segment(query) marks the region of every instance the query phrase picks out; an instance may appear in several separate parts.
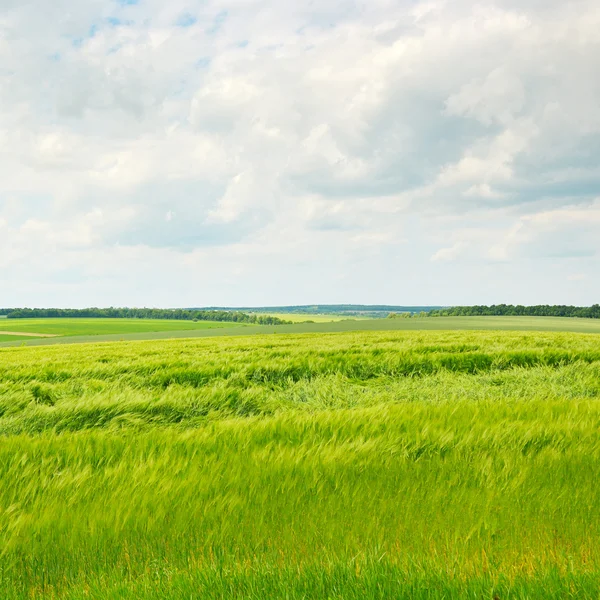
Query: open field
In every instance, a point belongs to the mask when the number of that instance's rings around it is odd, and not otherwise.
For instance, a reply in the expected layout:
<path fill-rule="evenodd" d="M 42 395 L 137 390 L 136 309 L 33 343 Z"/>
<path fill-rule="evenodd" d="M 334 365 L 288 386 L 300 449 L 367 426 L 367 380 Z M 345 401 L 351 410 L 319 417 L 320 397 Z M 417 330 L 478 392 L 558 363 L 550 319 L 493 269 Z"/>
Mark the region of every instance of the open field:
<path fill-rule="evenodd" d="M 8 334 L 4 334 L 0 332 L 0 342 L 12 342 L 30 339 L 32 336 L 27 334 L 23 335 Z"/>
<path fill-rule="evenodd" d="M 8 319 L 0 322 L 0 336 L 3 331 L 20 332 L 32 334 L 47 334 L 61 336 L 87 336 L 111 334 L 124 334 L 187 330 L 202 330 L 220 328 L 230 328 L 241 327 L 242 324 L 227 322 L 199 321 L 184 321 L 149 319 L 122 319 L 74 318 L 70 319 L 56 318 L 48 319 Z"/>
<path fill-rule="evenodd" d="M 2 335 L 6 337 L 14 336 L 23 338 L 30 337 L 47 337 L 49 338 L 58 336 L 56 334 L 38 333 L 16 332 L 2 330 Z"/>
<path fill-rule="evenodd" d="M 340 321 L 369 319 L 369 317 L 354 316 L 350 317 L 342 315 L 330 314 L 312 314 L 290 313 L 282 313 L 271 312 L 267 313 L 251 313 L 253 314 L 278 317 L 280 319 L 294 323 L 303 323 L 307 322 L 320 323 L 338 322 Z"/>
<path fill-rule="evenodd" d="M 127 319 L 81 319 L 88 322 L 84 325 L 79 324 L 80 319 L 50 319 L 26 320 L 31 329 L 37 327 L 42 332 L 50 333 L 49 329 L 56 331 L 71 331 L 77 327 L 86 329 L 87 334 L 61 334 L 61 338 L 47 339 L 32 339 L 15 343 L 15 339 L 0 341 L 0 347 L 16 346 L 24 343 L 29 346 L 78 343 L 166 339 L 267 334 L 325 333 L 361 331 L 404 331 L 489 330 L 524 331 L 558 331 L 588 333 L 600 333 L 600 320 L 550 317 L 438 317 L 434 318 L 388 319 L 364 319 L 314 323 L 297 323 L 290 325 L 267 326 L 245 325 L 223 322 L 218 323 L 181 321 L 146 321 Z M 101 328 L 108 326 L 118 328 L 120 333 L 102 333 Z M 10 320 L 14 325 L 10 329 L 17 329 L 18 320 Z M 10 328 L 1 322 L 0 332 Z M 44 327 L 44 320 L 53 322 Z M 132 333 L 127 333 L 127 328 L 134 329 Z M 135 330 L 136 326 L 148 328 Z M 108 320 L 110 324 L 102 323 Z"/>
<path fill-rule="evenodd" d="M 597 598 L 600 592 L 600 340 L 596 335 L 547 332 L 369 331 L 354 333 L 264 336 L 0 349 L 0 587 L 3 599 L 246 599 L 528 598 Z"/>

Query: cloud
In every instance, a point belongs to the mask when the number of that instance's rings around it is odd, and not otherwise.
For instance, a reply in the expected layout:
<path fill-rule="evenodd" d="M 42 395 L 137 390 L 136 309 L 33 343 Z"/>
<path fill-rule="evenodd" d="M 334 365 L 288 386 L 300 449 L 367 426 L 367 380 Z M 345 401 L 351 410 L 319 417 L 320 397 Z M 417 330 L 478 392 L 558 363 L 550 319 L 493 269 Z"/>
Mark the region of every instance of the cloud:
<path fill-rule="evenodd" d="M 462 241 L 457 241 L 451 247 L 442 248 L 435 252 L 431 258 L 432 261 L 454 261 L 468 248 L 468 244 Z"/>
<path fill-rule="evenodd" d="M 462 86 L 458 93 L 451 95 L 446 102 L 446 111 L 448 115 L 474 118 L 484 125 L 489 126 L 496 124 L 504 125 L 509 124 L 517 117 L 523 108 L 525 100 L 525 92 L 522 82 L 515 74 L 510 72 L 503 66 L 493 70 L 483 80 L 474 80 Z"/>
<path fill-rule="evenodd" d="M 490 249 L 490 255 L 495 258 L 507 260 L 512 257 L 530 257 L 547 258 L 558 257 L 563 258 L 600 257 L 600 202 L 596 202 L 589 206 L 572 206 L 523 216 L 512 226 L 499 242 Z"/>
<path fill-rule="evenodd" d="M 520 271 L 528 261 L 569 260 L 571 273 L 591 272 L 598 259 L 597 198 L 600 180 L 597 158 L 600 148 L 600 11 L 592 0 L 503 2 L 373 0 L 365 5 L 346 0 L 327 0 L 314 4 L 267 0 L 187 0 L 131 2 L 1 1 L 0 48 L 4 61 L 0 72 L 0 275 L 11 291 L 12 303 L 43 304 L 46 298 L 66 303 L 131 302 L 116 282 L 131 282 L 153 302 L 181 303 L 182 288 L 172 282 L 175 275 L 196 280 L 189 294 L 205 294 L 206 304 L 290 301 L 364 300 L 433 302 L 429 279 L 451 269 L 460 292 L 450 289 L 440 303 L 477 298 L 467 283 L 502 264 Z M 153 291 L 150 272 L 138 264 L 148 259 L 171 285 L 172 297 Z M 591 302 L 600 290 L 590 277 L 574 300 Z M 402 263 L 410 288 L 388 277 Z M 549 273 L 538 288 L 554 295 Z M 15 273 L 18 263 L 28 265 L 28 275 Z M 370 282 L 366 289 L 353 282 L 354 277 Z M 264 292 L 248 291 L 260 280 Z M 262 279 L 262 272 L 276 273 L 278 277 Z M 87 284 L 74 292 L 78 277 Z"/>

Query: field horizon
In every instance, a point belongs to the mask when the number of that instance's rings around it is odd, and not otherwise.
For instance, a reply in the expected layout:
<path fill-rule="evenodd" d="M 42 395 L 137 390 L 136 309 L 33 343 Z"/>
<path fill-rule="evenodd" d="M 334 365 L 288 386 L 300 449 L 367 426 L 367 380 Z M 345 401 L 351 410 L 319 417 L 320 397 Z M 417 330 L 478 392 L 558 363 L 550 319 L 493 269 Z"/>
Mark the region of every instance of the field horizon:
<path fill-rule="evenodd" d="M 359 331 L 433 331 L 455 330 L 558 331 L 578 333 L 600 333 L 600 320 L 568 317 L 521 317 L 505 316 L 493 317 L 483 316 L 479 317 L 430 317 L 406 319 L 342 319 L 295 323 L 290 325 L 255 325 L 226 322 L 125 319 L 10 319 L 0 321 L 0 347 L 29 346 L 82 343 L 167 339 L 182 339 L 200 337 L 242 336 L 306 333 L 329 333 Z M 47 334 L 53 333 L 58 337 L 40 338 L 9 336 L 2 336 L 2 330 L 37 332 Z M 69 335 L 72 330 L 85 332 L 79 335 Z M 116 333 L 102 333 L 111 327 Z"/>

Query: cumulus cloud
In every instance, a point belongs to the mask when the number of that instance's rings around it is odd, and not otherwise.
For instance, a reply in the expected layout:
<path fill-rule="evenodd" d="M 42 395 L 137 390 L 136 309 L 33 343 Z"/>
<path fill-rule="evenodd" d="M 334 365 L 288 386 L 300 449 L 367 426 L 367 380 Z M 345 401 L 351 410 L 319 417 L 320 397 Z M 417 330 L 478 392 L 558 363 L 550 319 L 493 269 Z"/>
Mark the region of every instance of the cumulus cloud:
<path fill-rule="evenodd" d="M 600 10 L 593 0 L 519 2 L 332 0 L 309 4 L 269 0 L 188 0 L 129 2 L 56 2 L 0 0 L 0 153 L 0 276 L 6 285 L 3 304 L 235 304 L 314 301 L 448 302 L 501 301 L 494 280 L 507 282 L 502 291 L 515 300 L 593 302 L 600 290 L 594 277 L 575 280 L 568 277 L 598 269 L 600 229 L 598 210 L 600 131 Z M 548 261 L 558 270 L 578 287 L 557 290 Z M 536 289 L 528 289 L 532 264 L 537 266 Z M 469 281 L 489 281 L 484 291 Z M 152 286 L 157 277 L 170 285 Z"/>
<path fill-rule="evenodd" d="M 576 206 L 540 212 L 522 217 L 512 226 L 499 242 L 490 249 L 490 254 L 500 259 L 523 256 L 553 258 L 600 257 L 600 201 L 588 206 Z"/>

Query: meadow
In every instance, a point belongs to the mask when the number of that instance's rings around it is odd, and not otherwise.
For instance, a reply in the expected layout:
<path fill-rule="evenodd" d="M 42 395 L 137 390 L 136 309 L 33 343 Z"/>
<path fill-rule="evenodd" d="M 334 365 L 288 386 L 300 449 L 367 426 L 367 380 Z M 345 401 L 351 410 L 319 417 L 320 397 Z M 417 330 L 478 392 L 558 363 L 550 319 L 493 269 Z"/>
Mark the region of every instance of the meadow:
<path fill-rule="evenodd" d="M 600 336 L 573 333 L 474 331 L 368 331 L 347 333 L 235 337 L 0 349 L 0 587 L 3 599 L 226 599 L 541 598 L 598 598 L 600 588 Z"/>
<path fill-rule="evenodd" d="M 337 322 L 347 320 L 365 319 L 365 317 L 361 317 L 333 314 L 313 314 L 291 313 L 270 312 L 266 313 L 254 313 L 254 314 L 277 317 L 283 320 L 292 322 L 293 323 L 322 323 Z"/>
<path fill-rule="evenodd" d="M 7 334 L 5 335 L 0 332 L 0 342 L 8 342 L 23 341 L 31 338 L 29 337 L 31 336 L 13 335 L 9 335 Z"/>
<path fill-rule="evenodd" d="M 285 325 L 260 325 L 225 322 L 124 319 L 91 319 L 71 318 L 49 319 L 9 319 L 0 322 L 0 347 L 27 345 L 31 346 L 99 342 L 165 339 L 179 339 L 199 337 L 230 336 L 252 336 L 256 335 L 374 331 L 437 331 L 456 330 L 567 331 L 585 333 L 600 333 L 600 319 L 565 318 L 555 317 L 496 317 L 492 316 L 458 317 L 428 317 L 388 319 L 346 318 L 337 320 L 329 315 L 322 315 L 322 320 L 315 322 L 297 322 Z M 3 336 L 2 331 L 33 333 L 58 336 L 46 338 Z M 291 321 L 304 315 L 269 313 Z"/>
<path fill-rule="evenodd" d="M 186 321 L 151 319 L 68 318 L 41 318 L 39 319 L 7 319 L 0 321 L 0 337 L 6 338 L 9 336 L 2 336 L 3 331 L 62 336 L 83 336 L 113 334 L 124 334 L 171 331 L 186 331 L 240 327 L 244 325 L 228 322 L 204 321 Z"/>

